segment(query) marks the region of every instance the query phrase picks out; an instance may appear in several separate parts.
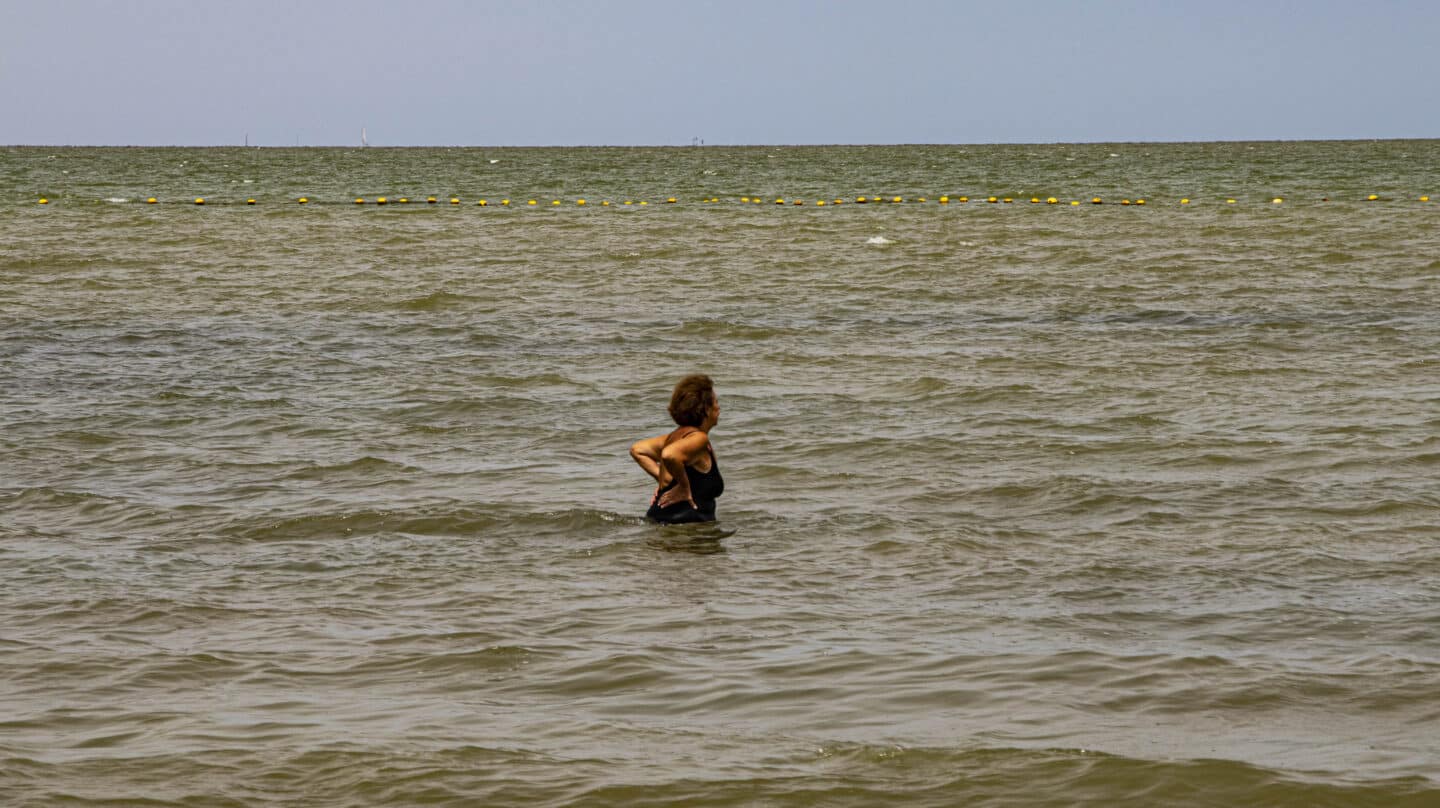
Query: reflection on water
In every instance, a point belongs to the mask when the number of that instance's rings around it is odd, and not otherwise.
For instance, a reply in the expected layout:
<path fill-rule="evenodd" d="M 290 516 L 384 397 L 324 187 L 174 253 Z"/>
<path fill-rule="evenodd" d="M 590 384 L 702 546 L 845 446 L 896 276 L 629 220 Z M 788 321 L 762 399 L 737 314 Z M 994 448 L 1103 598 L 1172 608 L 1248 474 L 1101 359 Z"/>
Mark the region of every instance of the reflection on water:
<path fill-rule="evenodd" d="M 724 540 L 734 535 L 736 531 L 732 529 L 727 530 L 715 523 L 700 523 L 702 524 L 656 526 L 654 535 L 646 537 L 647 545 L 662 550 L 706 555 L 726 552 Z"/>

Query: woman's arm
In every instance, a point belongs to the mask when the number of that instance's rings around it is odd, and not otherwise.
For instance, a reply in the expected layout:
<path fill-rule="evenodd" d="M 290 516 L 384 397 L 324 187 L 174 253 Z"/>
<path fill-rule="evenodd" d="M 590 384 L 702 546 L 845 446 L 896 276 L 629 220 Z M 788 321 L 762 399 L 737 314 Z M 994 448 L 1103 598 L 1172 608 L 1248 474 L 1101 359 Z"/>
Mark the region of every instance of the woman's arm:
<path fill-rule="evenodd" d="M 662 435 L 648 439 L 643 439 L 634 443 L 630 448 L 630 455 L 641 467 L 648 474 L 659 482 L 661 477 L 661 457 L 667 435 Z"/>
<path fill-rule="evenodd" d="M 704 432 L 696 430 L 663 446 L 661 453 L 661 464 L 664 474 L 656 478 L 663 486 L 673 480 L 676 484 L 665 492 L 658 504 L 662 507 L 681 502 L 688 501 L 694 507 L 693 501 L 685 468 L 691 459 L 704 451 L 708 445 L 708 435 Z"/>

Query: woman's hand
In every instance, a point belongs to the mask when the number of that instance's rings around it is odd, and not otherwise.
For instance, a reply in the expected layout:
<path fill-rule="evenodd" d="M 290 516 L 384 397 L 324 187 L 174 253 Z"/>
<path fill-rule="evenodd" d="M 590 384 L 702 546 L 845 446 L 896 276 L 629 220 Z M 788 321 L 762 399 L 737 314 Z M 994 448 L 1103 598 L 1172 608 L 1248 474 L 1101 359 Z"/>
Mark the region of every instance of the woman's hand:
<path fill-rule="evenodd" d="M 665 508 L 676 504 L 687 503 L 693 509 L 698 507 L 691 496 L 687 485 L 683 492 L 680 485 L 675 485 L 666 490 L 661 493 L 661 489 L 657 488 L 657 492 L 660 496 L 656 504 L 661 508 Z"/>

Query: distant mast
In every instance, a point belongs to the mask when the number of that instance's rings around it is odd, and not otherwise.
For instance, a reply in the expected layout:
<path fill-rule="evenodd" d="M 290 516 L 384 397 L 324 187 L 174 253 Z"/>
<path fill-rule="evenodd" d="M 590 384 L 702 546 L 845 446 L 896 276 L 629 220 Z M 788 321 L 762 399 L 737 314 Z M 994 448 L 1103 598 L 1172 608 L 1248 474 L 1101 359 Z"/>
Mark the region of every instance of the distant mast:
<path fill-rule="evenodd" d="M 362 127 L 361 140 L 361 147 L 368 147 L 368 140 L 365 127 Z"/>

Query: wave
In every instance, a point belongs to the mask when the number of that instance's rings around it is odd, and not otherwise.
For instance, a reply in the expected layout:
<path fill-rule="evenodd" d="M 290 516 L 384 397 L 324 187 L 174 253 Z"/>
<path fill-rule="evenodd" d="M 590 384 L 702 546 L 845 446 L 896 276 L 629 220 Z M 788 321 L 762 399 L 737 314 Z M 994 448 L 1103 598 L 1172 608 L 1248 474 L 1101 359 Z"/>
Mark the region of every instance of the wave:
<path fill-rule="evenodd" d="M 727 745 L 713 738 L 715 749 L 694 751 L 695 739 L 654 737 L 617 739 L 613 756 L 555 754 L 531 745 L 514 747 L 485 743 L 379 748 L 359 738 L 309 748 L 287 742 L 279 732 L 265 746 L 245 747 L 224 736 L 213 736 L 193 752 L 43 757 L 12 753 L 8 758 L 10 797 L 19 804 L 63 804 L 98 808 L 133 801 L 164 808 L 203 804 L 260 806 L 479 805 L 624 805 L 645 808 L 679 805 L 865 806 L 1067 806 L 1162 805 L 1182 808 L 1239 805 L 1295 806 L 1342 805 L 1363 808 L 1427 808 L 1440 799 L 1440 787 L 1418 776 L 1358 781 L 1322 772 L 1293 772 L 1222 760 L 1123 757 L 1079 748 L 1019 748 L 1000 745 L 961 747 L 914 747 L 898 744 L 735 738 Z M 286 727 L 258 724 L 246 730 L 255 737 Z M 122 749 L 127 739 L 115 737 L 113 745 Z"/>
<path fill-rule="evenodd" d="M 477 302 L 482 302 L 482 298 L 451 292 L 439 291 L 427 295 L 405 299 L 395 304 L 395 308 L 404 311 L 418 312 L 433 311 L 464 307 Z"/>
<path fill-rule="evenodd" d="M 96 538 L 133 533 L 144 533 L 163 526 L 170 520 L 164 510 L 151 503 L 129 497 L 41 486 L 0 494 L 0 508 L 6 510 L 10 527 L 26 528 L 36 535 Z"/>
<path fill-rule="evenodd" d="M 471 536 L 488 534 L 573 537 L 607 533 L 618 527 L 645 524 L 639 516 L 585 508 L 534 508 L 510 503 L 491 506 L 432 505 L 388 510 L 363 508 L 354 510 L 324 510 L 287 516 L 245 517 L 225 526 L 222 534 L 250 541 L 297 541 L 356 537 L 381 534 L 400 534 L 420 536 Z"/>
<path fill-rule="evenodd" d="M 401 477 L 418 473 L 422 471 L 413 466 L 372 456 L 366 456 L 346 462 L 322 465 L 312 464 L 288 473 L 281 479 L 294 480 L 332 480 L 341 475 L 368 478 Z"/>

